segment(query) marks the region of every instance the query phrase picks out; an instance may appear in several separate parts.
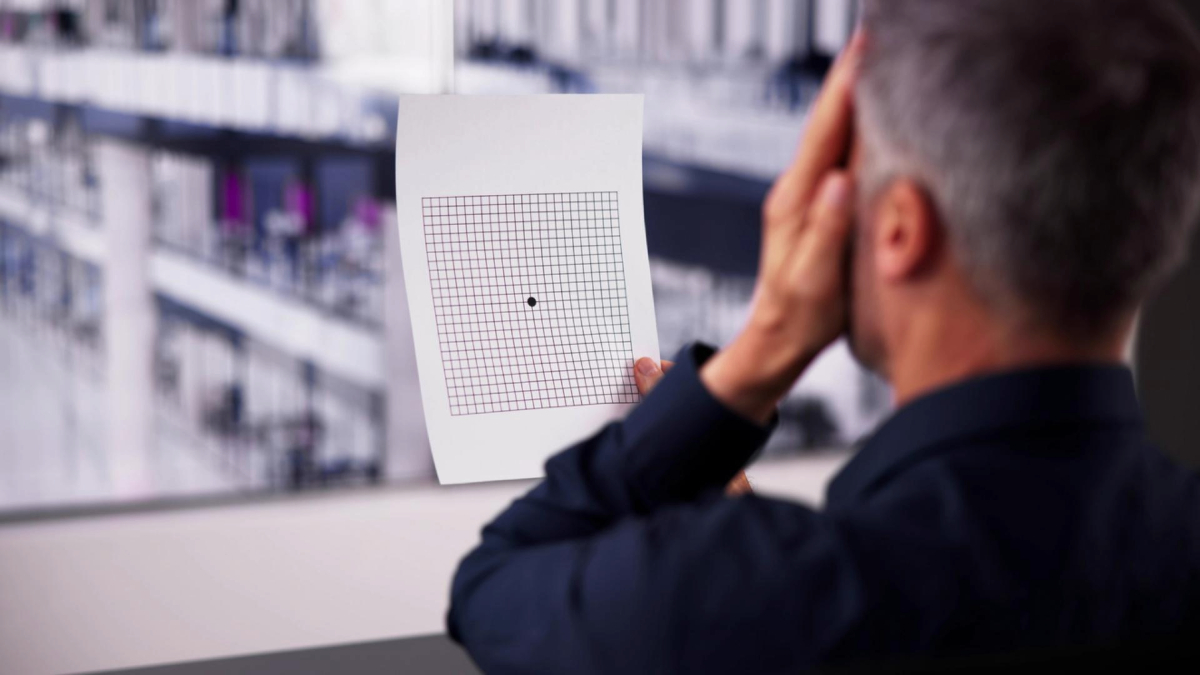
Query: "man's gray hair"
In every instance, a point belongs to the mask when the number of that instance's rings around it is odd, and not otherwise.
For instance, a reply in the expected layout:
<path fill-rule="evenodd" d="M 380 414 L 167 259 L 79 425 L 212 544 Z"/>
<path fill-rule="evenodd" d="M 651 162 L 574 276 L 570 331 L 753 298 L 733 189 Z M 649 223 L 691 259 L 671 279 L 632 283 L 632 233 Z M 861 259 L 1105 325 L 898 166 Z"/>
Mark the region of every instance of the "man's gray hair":
<path fill-rule="evenodd" d="M 925 190 L 937 210 L 952 247 L 975 286 L 986 300 L 1024 311 L 1039 324 L 1081 336 L 1112 327 L 1184 260 L 1193 224 L 1200 218 L 1200 42 L 1172 0 L 868 0 L 864 6 L 866 45 L 856 95 L 863 154 L 863 190 L 876 192 L 894 178 L 911 178 Z"/>

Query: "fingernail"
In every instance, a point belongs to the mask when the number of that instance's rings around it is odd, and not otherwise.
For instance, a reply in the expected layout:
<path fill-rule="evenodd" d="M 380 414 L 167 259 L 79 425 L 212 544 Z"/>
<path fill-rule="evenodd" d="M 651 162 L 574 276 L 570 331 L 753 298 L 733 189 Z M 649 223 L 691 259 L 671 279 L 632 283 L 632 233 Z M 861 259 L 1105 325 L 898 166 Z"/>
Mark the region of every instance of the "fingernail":
<path fill-rule="evenodd" d="M 641 358 L 636 365 L 637 371 L 644 376 L 650 376 L 656 374 L 659 370 L 659 368 L 653 360 L 648 358 Z"/>
<path fill-rule="evenodd" d="M 835 176 L 828 179 L 824 188 L 822 196 L 822 200 L 828 205 L 832 207 L 841 207 L 847 202 L 849 193 L 849 180 L 844 176 Z"/>
<path fill-rule="evenodd" d="M 856 26 L 849 42 L 849 50 L 856 54 L 860 52 L 865 45 L 866 39 L 865 33 L 860 21 L 859 25 Z"/>

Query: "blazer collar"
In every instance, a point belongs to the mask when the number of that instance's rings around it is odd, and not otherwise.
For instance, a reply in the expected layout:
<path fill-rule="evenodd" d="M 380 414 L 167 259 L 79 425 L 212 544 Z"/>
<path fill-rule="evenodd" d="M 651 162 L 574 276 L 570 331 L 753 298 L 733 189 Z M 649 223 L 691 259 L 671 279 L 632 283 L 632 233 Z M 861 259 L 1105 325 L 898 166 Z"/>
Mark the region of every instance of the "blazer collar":
<path fill-rule="evenodd" d="M 832 481 L 827 491 L 827 508 L 836 508 L 854 503 L 919 459 L 950 449 L 971 438 L 985 438 L 1000 432 L 1065 424 L 1143 424 L 1132 374 L 1127 367 L 1116 365 L 1082 365 L 1033 369 L 983 376 L 954 384 L 925 395 L 902 407 L 870 437 L 856 455 Z"/>

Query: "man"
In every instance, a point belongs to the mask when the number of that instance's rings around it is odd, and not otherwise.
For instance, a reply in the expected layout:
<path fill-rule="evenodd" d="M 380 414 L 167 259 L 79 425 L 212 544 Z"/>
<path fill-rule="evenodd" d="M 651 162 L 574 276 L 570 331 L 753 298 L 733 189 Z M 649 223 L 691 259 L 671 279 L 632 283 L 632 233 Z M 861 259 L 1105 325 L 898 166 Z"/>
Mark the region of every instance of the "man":
<path fill-rule="evenodd" d="M 1147 445 L 1130 372 L 1122 363 L 1139 303 L 1178 265 L 1200 208 L 1200 43 L 1167 0 L 874 0 L 864 6 L 864 30 L 834 67 L 812 112 L 796 161 L 778 181 L 765 203 L 763 250 L 752 313 L 743 332 L 720 353 L 692 346 L 665 377 L 646 359 L 637 364 L 642 383 L 655 389 L 629 417 L 548 461 L 545 481 L 486 526 L 480 546 L 463 561 L 453 584 L 449 629 L 488 673 L 775 673 L 821 664 L 910 655 L 984 654 L 1155 637 L 1194 627 L 1200 614 L 1200 482 Z M 899 408 L 830 484 L 824 512 L 754 495 L 724 496 L 722 490 L 767 438 L 775 406 L 820 351 L 846 333 L 858 358 L 890 381 Z"/>

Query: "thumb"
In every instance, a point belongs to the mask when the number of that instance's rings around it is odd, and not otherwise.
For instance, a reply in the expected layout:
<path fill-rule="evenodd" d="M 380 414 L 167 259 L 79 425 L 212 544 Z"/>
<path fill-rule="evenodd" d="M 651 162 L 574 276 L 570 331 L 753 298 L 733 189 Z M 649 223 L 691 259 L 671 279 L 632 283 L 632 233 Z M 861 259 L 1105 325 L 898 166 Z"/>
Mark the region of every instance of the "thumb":
<path fill-rule="evenodd" d="M 644 396 L 647 395 L 663 376 L 663 372 L 659 365 L 652 359 L 644 356 L 635 363 L 634 372 L 636 386 L 640 394 Z"/>

